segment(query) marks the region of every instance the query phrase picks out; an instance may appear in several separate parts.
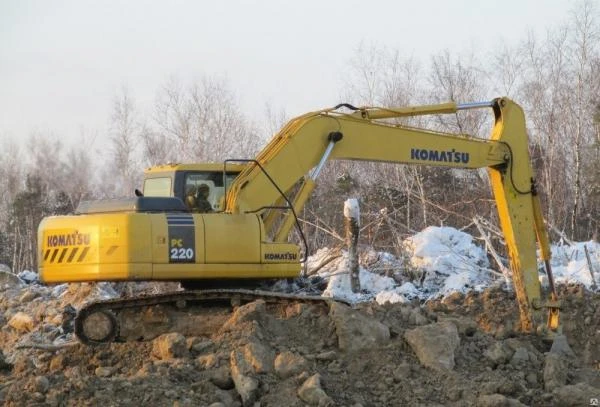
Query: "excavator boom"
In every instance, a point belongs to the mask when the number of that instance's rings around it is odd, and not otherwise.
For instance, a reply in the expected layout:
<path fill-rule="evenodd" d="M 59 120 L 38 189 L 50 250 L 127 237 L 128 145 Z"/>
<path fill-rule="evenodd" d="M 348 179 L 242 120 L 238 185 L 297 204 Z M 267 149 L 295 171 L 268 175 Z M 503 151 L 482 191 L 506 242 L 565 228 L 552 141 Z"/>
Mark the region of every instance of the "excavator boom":
<path fill-rule="evenodd" d="M 549 247 L 547 234 L 535 189 L 534 176 L 529 155 L 527 133 L 523 110 L 509 98 L 499 98 L 489 102 L 458 105 L 453 103 L 392 109 L 362 107 L 349 114 L 339 113 L 336 108 L 310 113 L 293 120 L 279 132 L 257 157 L 258 165 L 248 165 L 236 179 L 227 197 L 226 211 L 234 213 L 259 211 L 279 199 L 278 190 L 272 187 L 274 182 L 281 190 L 288 191 L 303 177 L 302 186 L 294 201 L 294 210 L 299 212 L 315 186 L 316 177 L 325 161 L 337 159 L 374 161 L 471 169 L 487 168 L 489 174 L 506 243 L 521 315 L 522 330 L 530 331 L 534 328 L 532 309 L 542 306 L 536 254 L 536 236 L 545 259 L 549 259 Z M 488 140 L 466 135 L 449 134 L 410 127 L 380 120 L 436 114 L 455 114 L 458 110 L 492 108 L 494 115 L 494 125 Z M 276 224 L 275 215 L 267 218 L 267 232 L 273 233 L 276 241 L 286 240 L 292 224 L 289 216 L 281 222 L 279 230 L 268 230 Z M 556 328 L 558 319 L 553 317 L 552 327 Z M 554 305 L 551 311 L 556 314 L 558 310 Z"/>

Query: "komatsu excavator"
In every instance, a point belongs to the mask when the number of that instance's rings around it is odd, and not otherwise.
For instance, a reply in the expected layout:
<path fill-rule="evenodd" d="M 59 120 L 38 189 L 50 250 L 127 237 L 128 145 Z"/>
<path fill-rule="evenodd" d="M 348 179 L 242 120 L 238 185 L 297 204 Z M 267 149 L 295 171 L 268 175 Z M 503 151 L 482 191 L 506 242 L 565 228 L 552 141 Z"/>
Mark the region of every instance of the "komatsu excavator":
<path fill-rule="evenodd" d="M 552 330 L 558 329 L 559 303 L 552 281 L 549 244 L 528 150 L 528 140 L 523 110 L 509 98 L 498 98 L 491 101 L 462 104 L 451 103 L 397 108 L 355 107 L 347 104 L 305 114 L 290 121 L 253 160 L 228 160 L 221 164 L 176 164 L 159 166 L 146 170 L 143 191 L 136 191 L 137 197 L 123 200 L 83 202 L 74 215 L 45 218 L 40 224 L 38 233 L 39 277 L 45 283 L 105 281 L 134 281 L 163 280 L 180 281 L 187 285 L 220 280 L 249 280 L 294 278 L 301 274 L 302 259 L 298 245 L 287 242 L 292 227 L 299 226 L 296 214 L 307 201 L 326 162 L 333 159 L 362 160 L 468 169 L 487 168 L 509 257 L 520 314 L 521 330 L 528 332 L 545 326 Z M 84 343 L 100 343 L 124 339 L 121 314 L 160 304 L 182 307 L 195 302 L 231 301 L 237 303 L 261 298 L 276 302 L 291 298 L 301 301 L 322 301 L 322 297 L 304 297 L 244 290 L 210 290 L 204 289 L 134 298 L 94 302 L 80 310 L 75 321 L 75 333 Z M 494 114 L 494 124 L 489 139 L 460 134 L 450 134 L 393 123 L 390 119 L 429 115 L 455 114 L 466 109 L 489 109 Z M 551 296 L 542 299 L 536 255 L 536 240 L 550 281 Z M 201 187 L 210 211 L 200 212 L 193 204 Z M 543 309 L 548 311 L 546 325 L 541 319 Z"/>

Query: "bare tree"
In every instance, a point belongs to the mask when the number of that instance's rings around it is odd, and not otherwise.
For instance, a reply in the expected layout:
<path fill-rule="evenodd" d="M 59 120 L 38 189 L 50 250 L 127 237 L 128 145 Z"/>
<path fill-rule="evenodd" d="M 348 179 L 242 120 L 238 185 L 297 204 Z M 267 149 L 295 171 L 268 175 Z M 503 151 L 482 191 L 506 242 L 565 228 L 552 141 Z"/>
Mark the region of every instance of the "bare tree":
<path fill-rule="evenodd" d="M 123 88 L 118 96 L 114 98 L 110 126 L 110 135 L 111 147 L 108 168 L 111 176 L 105 179 L 112 179 L 114 184 L 114 194 L 122 196 L 131 195 L 140 178 L 141 174 L 137 157 L 137 141 L 140 130 L 136 114 L 134 101 L 126 88 Z"/>
<path fill-rule="evenodd" d="M 141 126 L 138 136 L 140 141 L 142 152 L 141 150 L 142 161 L 145 167 L 153 166 L 173 161 L 172 156 L 172 148 L 168 138 L 151 126 L 146 123 Z"/>
<path fill-rule="evenodd" d="M 0 264 L 10 264 L 15 271 L 13 260 L 15 255 L 14 251 L 15 247 L 14 242 L 13 235 L 11 235 L 12 223 L 11 208 L 16 195 L 23 187 L 23 172 L 22 155 L 19 146 L 12 142 L 4 140 L 0 148 L 0 188 L 3 192 L 0 196 Z"/>
<path fill-rule="evenodd" d="M 204 77 L 201 82 L 192 85 L 186 89 L 177 80 L 172 80 L 162 87 L 156 99 L 154 121 L 156 125 L 156 131 L 150 131 L 146 128 L 144 132 L 146 152 L 159 151 L 170 160 L 183 162 L 200 161 L 221 161 L 227 158 L 253 157 L 260 146 L 264 145 L 265 139 L 259 136 L 255 126 L 246 119 L 238 105 L 237 96 L 228 86 L 226 80 L 218 77 Z M 161 136 L 173 147 L 169 152 L 164 151 L 165 142 L 161 141 Z"/>
<path fill-rule="evenodd" d="M 439 103 L 450 101 L 461 102 L 480 101 L 485 99 L 488 91 L 483 80 L 484 72 L 479 66 L 473 54 L 466 57 L 454 56 L 448 50 L 432 57 L 431 68 L 428 79 L 430 88 L 428 94 L 430 98 L 430 102 Z M 486 119 L 485 113 L 479 110 L 473 110 L 452 116 L 446 115 L 436 115 L 436 125 L 441 130 L 476 135 L 480 134 Z"/>
<path fill-rule="evenodd" d="M 75 145 L 69 148 L 64 159 L 64 171 L 60 189 L 68 198 L 71 208 L 75 209 L 83 199 L 88 199 L 94 196 L 94 192 L 93 187 L 97 180 L 94 178 L 95 168 L 91 158 L 89 150 L 85 146 Z"/>
<path fill-rule="evenodd" d="M 575 63 L 573 67 L 574 93 L 575 100 L 570 109 L 574 118 L 574 179 L 573 183 L 574 192 L 570 223 L 572 232 L 575 237 L 584 238 L 583 234 L 577 232 L 577 226 L 584 188 L 582 180 L 585 178 L 582 173 L 583 167 L 582 162 L 584 154 L 584 150 L 593 144 L 594 136 L 594 126 L 592 120 L 595 106 L 591 103 L 598 94 L 600 81 L 596 75 L 597 73 L 595 63 L 599 55 L 600 49 L 597 44 L 600 39 L 600 29 L 599 22 L 596 17 L 596 11 L 594 3 L 589 0 L 582 2 L 578 8 L 573 11 L 571 24 L 572 42 L 570 53 Z"/>

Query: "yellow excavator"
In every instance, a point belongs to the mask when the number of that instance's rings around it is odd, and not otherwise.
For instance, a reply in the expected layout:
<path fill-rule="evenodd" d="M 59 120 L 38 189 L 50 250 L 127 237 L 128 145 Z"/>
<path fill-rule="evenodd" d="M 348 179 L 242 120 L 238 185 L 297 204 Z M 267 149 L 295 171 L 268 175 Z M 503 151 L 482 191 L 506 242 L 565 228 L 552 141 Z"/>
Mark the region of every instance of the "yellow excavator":
<path fill-rule="evenodd" d="M 528 151 L 528 138 L 522 108 L 508 98 L 498 98 L 491 101 L 461 104 L 453 103 L 395 108 L 357 107 L 347 104 L 305 114 L 290 121 L 253 160 L 227 160 L 222 164 L 169 164 L 146 169 L 143 188 L 131 199 L 83 202 L 74 215 L 45 218 L 38 227 L 39 277 L 45 283 L 161 280 L 180 281 L 197 289 L 145 297 L 95 302 L 81 309 L 75 321 L 75 333 L 85 343 L 109 342 L 120 338 L 119 313 L 159 304 L 174 304 L 179 307 L 191 302 L 230 301 L 238 303 L 259 298 L 281 301 L 287 295 L 244 290 L 196 290 L 215 280 L 228 281 L 295 278 L 301 274 L 302 262 L 299 245 L 288 242 L 288 236 L 295 225 L 301 231 L 296 214 L 306 203 L 326 162 L 330 160 L 360 160 L 469 169 L 487 168 L 509 257 L 520 314 L 521 330 L 530 332 L 545 325 L 552 330 L 558 329 L 559 305 L 549 264 L 549 243 Z M 396 119 L 416 116 L 454 114 L 467 109 L 489 109 L 495 116 L 490 138 L 480 138 L 463 134 L 451 134 L 398 124 Z M 536 255 L 536 241 L 549 278 L 551 295 L 542 299 Z M 546 323 L 541 322 L 542 310 L 548 310 Z M 307 301 L 319 301 L 320 297 L 301 297 Z M 196 204 L 203 199 L 202 211 Z"/>

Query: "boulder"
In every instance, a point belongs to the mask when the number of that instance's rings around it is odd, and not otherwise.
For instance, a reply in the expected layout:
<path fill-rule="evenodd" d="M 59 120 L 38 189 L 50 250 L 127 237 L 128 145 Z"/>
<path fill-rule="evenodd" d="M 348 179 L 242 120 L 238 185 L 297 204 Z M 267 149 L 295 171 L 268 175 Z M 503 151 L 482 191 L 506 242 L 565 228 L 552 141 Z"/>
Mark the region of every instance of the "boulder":
<path fill-rule="evenodd" d="M 31 289 L 27 289 L 19 298 L 19 302 L 22 304 L 25 304 L 30 302 L 34 299 L 40 296 L 40 293 Z"/>
<path fill-rule="evenodd" d="M 308 363 L 306 359 L 300 355 L 298 355 L 289 351 L 285 351 L 277 355 L 274 362 L 274 368 L 276 372 L 280 377 L 284 379 L 293 376 L 302 372 L 308 367 Z"/>
<path fill-rule="evenodd" d="M 225 366 L 216 369 L 212 369 L 208 375 L 210 382 L 222 390 L 232 390 L 235 386 L 231 374 L 230 369 Z"/>
<path fill-rule="evenodd" d="M 490 395 L 484 395 L 477 398 L 477 407 L 526 407 L 526 405 L 522 403 L 515 399 L 509 398 L 503 395 L 499 394 L 492 394 Z"/>
<path fill-rule="evenodd" d="M 491 361 L 494 365 L 498 365 L 507 363 L 513 357 L 514 351 L 502 341 L 496 341 L 484 352 L 484 356 Z"/>
<path fill-rule="evenodd" d="M 529 363 L 530 359 L 528 350 L 524 347 L 520 347 L 515 350 L 515 351 L 510 361 L 511 365 L 519 367 L 519 366 L 523 366 Z"/>
<path fill-rule="evenodd" d="M 186 339 L 181 333 L 167 333 L 169 334 L 164 334 L 154 339 L 153 344 L 152 355 L 161 360 L 184 357 L 188 356 L 188 352 Z"/>
<path fill-rule="evenodd" d="M 271 347 L 260 342 L 252 341 L 243 347 L 242 350 L 243 355 L 249 365 L 251 365 L 255 373 L 269 373 L 273 371 L 274 366 L 275 352 Z"/>
<path fill-rule="evenodd" d="M 332 399 L 328 396 L 322 388 L 320 383 L 321 377 L 319 374 L 315 374 L 307 379 L 298 390 L 298 395 L 300 399 L 312 406 L 331 406 L 334 404 Z"/>
<path fill-rule="evenodd" d="M 25 283 L 16 275 L 11 273 L 10 268 L 0 263 L 0 289 L 6 289 L 20 287 Z"/>
<path fill-rule="evenodd" d="M 550 352 L 546 357 L 543 372 L 544 386 L 545 390 L 550 392 L 559 387 L 564 386 L 567 382 L 567 364 L 563 357 L 558 354 Z"/>
<path fill-rule="evenodd" d="M 21 312 L 17 312 L 16 314 L 12 316 L 8 323 L 9 326 L 22 333 L 29 332 L 33 330 L 34 324 L 33 318 L 29 315 L 25 313 Z"/>
<path fill-rule="evenodd" d="M 449 316 L 442 315 L 438 320 L 438 322 L 447 321 L 454 323 L 456 326 L 460 335 L 472 336 L 476 332 L 478 328 L 477 322 L 470 318 L 463 317 Z"/>
<path fill-rule="evenodd" d="M 111 376 L 114 372 L 114 369 L 110 367 L 97 367 L 95 370 L 95 375 L 99 377 L 107 377 Z"/>
<path fill-rule="evenodd" d="M 566 336 L 560 334 L 555 336 L 549 353 L 545 356 L 543 373 L 544 385 L 544 389 L 549 392 L 552 392 L 553 390 L 566 385 L 568 378 L 568 373 L 569 361 L 574 359 L 576 357 L 573 351 L 569 345 Z"/>
<path fill-rule="evenodd" d="M 568 343 L 566 336 L 562 334 L 555 336 L 551 348 L 550 353 L 557 354 L 564 357 L 571 358 L 575 358 L 576 356 Z"/>
<path fill-rule="evenodd" d="M 222 328 L 223 333 L 236 328 L 242 323 L 252 321 L 260 321 L 264 319 L 266 315 L 266 303 L 262 300 L 257 300 L 255 301 L 237 308 L 233 314 L 223 325 Z"/>
<path fill-rule="evenodd" d="M 206 353 L 211 350 L 214 346 L 214 342 L 209 339 L 202 338 L 196 337 L 187 339 L 187 346 L 190 351 L 197 353 Z"/>
<path fill-rule="evenodd" d="M 216 354 L 212 353 L 204 355 L 202 355 L 197 358 L 197 363 L 205 369 L 210 369 L 214 367 L 218 367 L 219 363 L 219 360 Z"/>
<path fill-rule="evenodd" d="M 436 323 L 418 327 L 411 330 L 406 331 L 404 337 L 419 359 L 422 365 L 433 369 L 437 371 L 446 371 L 451 370 L 455 367 L 454 352 L 460 343 L 460 338 L 455 324 L 446 321 Z"/>
<path fill-rule="evenodd" d="M 36 392 L 38 392 L 42 394 L 46 394 L 50 388 L 50 383 L 49 379 L 45 376 L 39 376 L 35 378 L 34 383 L 34 388 Z"/>
<path fill-rule="evenodd" d="M 236 390 L 241 397 L 243 406 L 252 406 L 258 398 L 259 392 L 259 382 L 253 375 L 253 369 L 244 356 L 242 351 L 238 350 L 235 350 L 231 352 L 230 362 L 231 368 L 231 377 L 234 383 Z"/>
<path fill-rule="evenodd" d="M 600 389 L 593 387 L 586 383 L 579 383 L 575 385 L 568 385 L 556 388 L 552 391 L 553 401 L 554 405 L 569 407 L 593 405 L 592 403 L 592 399 L 600 399 Z"/>
<path fill-rule="evenodd" d="M 350 352 L 354 352 L 383 345 L 390 340 L 390 331 L 387 326 L 352 309 L 348 306 L 337 302 L 333 302 L 330 307 L 330 317 L 334 322 L 338 341 L 339 349 Z"/>

